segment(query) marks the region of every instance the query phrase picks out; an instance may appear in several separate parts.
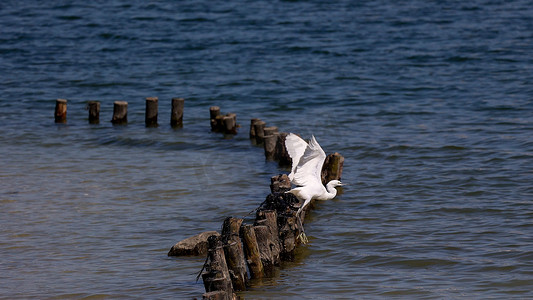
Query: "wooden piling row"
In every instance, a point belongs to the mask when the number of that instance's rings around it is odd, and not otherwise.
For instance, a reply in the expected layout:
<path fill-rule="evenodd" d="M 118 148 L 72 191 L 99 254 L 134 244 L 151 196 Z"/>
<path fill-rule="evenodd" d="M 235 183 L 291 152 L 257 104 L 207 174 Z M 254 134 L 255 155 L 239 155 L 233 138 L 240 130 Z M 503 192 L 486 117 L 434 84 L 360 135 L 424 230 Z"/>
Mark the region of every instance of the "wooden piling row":
<path fill-rule="evenodd" d="M 206 292 L 203 296 L 204 299 L 236 299 L 235 291 L 243 291 L 249 286 L 250 280 L 274 276 L 276 268 L 283 262 L 294 259 L 295 251 L 301 241 L 298 237 L 302 229 L 296 215 L 301 203 L 292 193 L 285 193 L 292 188 L 287 174 L 271 177 L 271 192 L 257 210 L 253 224 L 243 224 L 243 219 L 228 217 L 224 221 L 220 235 L 214 234 L 207 237 L 207 257 L 205 271 L 201 274 Z M 259 119 L 252 119 L 250 125 L 250 138 L 254 144 L 263 146 L 266 159 L 278 161 L 282 165 L 291 165 L 291 160 L 284 145 L 288 133 L 280 132 L 276 126 L 266 126 L 265 122 Z M 236 134 L 237 130 L 236 114 L 232 113 L 221 115 L 219 106 L 211 106 L 210 112 L 211 131 Z M 327 156 L 321 175 L 324 183 L 341 177 L 344 159 L 338 152 Z M 158 127 L 158 97 L 146 97 L 145 126 L 150 127 Z M 174 127 L 183 127 L 184 98 L 173 98 L 170 125 Z M 128 122 L 127 113 L 128 101 L 114 101 L 112 124 L 124 124 Z M 65 123 L 67 119 L 67 99 L 57 99 L 54 115 L 56 123 Z M 87 106 L 90 124 L 98 124 L 100 117 L 100 101 L 88 101 Z M 305 215 L 312 205 L 307 205 L 300 216 L 303 224 Z"/>
<path fill-rule="evenodd" d="M 145 123 L 147 127 L 158 127 L 158 97 L 147 97 L 146 102 Z M 170 125 L 174 128 L 179 128 L 183 126 L 183 122 L 184 98 L 172 98 L 172 104 Z M 128 102 L 124 101 L 115 101 L 113 108 L 113 116 L 110 123 L 117 124 L 125 124 L 128 122 L 127 111 Z M 67 119 L 67 100 L 63 99 L 57 99 L 54 113 L 55 123 L 66 123 Z M 100 119 L 100 102 L 96 101 L 88 101 L 86 108 L 89 112 L 89 116 L 88 119 L 90 124 L 98 124 Z"/>
<path fill-rule="evenodd" d="M 222 115 L 220 111 L 220 107 L 216 106 L 211 106 L 209 110 L 210 110 L 210 118 L 211 130 L 214 132 L 221 132 L 227 134 L 236 134 L 238 125 L 236 119 L 236 113 L 227 113 L 226 115 Z"/>

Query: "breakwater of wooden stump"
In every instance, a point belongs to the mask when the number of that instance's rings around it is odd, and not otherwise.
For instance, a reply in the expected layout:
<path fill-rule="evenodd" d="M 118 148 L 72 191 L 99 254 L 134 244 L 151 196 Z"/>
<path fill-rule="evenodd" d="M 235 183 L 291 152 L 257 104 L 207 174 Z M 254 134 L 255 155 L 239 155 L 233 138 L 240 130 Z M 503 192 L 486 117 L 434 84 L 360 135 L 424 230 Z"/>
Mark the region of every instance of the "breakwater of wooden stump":
<path fill-rule="evenodd" d="M 158 120 L 158 113 L 159 101 L 158 97 L 145 97 L 146 104 L 145 115 L 145 123 L 146 127 L 156 127 L 159 125 Z M 185 98 L 176 97 L 171 99 L 171 112 L 170 125 L 174 128 L 179 128 L 183 127 L 183 120 L 184 106 Z M 115 125 L 123 125 L 128 123 L 128 101 L 113 101 L 113 114 L 110 121 Z M 88 120 L 90 124 L 100 124 L 100 114 L 101 102 L 92 100 L 87 102 Z M 67 99 L 57 99 L 54 114 L 55 123 L 67 123 Z"/>
<path fill-rule="evenodd" d="M 168 251 L 168 256 L 196 255 L 206 255 L 206 261 L 198 277 L 202 277 L 205 289 L 203 299 L 237 299 L 236 292 L 243 291 L 249 287 L 252 279 L 273 277 L 277 268 L 285 261 L 293 261 L 297 247 L 303 242 L 299 239 L 306 215 L 313 205 L 307 205 L 301 213 L 301 225 L 297 217 L 297 212 L 302 203 L 291 193 L 286 193 L 292 188 L 287 174 L 272 176 L 270 185 L 271 192 L 255 211 L 254 220 L 245 220 L 244 218 L 228 217 L 224 219 L 220 232 L 214 231 L 203 232 L 179 242 Z M 282 166 L 291 166 L 292 162 L 285 146 L 286 132 L 280 132 L 277 126 L 267 126 L 266 122 L 253 117 L 250 121 L 249 137 L 252 144 L 264 149 L 265 159 L 278 162 Z M 236 113 L 222 114 L 219 106 L 210 106 L 209 113 L 211 131 L 226 134 L 236 134 L 239 127 Z M 341 178 L 344 159 L 338 152 L 326 156 L 322 171 L 323 185 L 332 180 Z M 146 97 L 145 127 L 158 127 L 158 97 Z M 184 98 L 172 98 L 170 126 L 175 127 L 183 127 Z M 119 125 L 128 123 L 128 101 L 114 101 L 113 106 L 113 115 L 110 122 Z M 67 99 L 57 99 L 54 114 L 55 123 L 67 123 Z M 87 101 L 88 118 L 89 124 L 100 124 L 100 101 Z"/>

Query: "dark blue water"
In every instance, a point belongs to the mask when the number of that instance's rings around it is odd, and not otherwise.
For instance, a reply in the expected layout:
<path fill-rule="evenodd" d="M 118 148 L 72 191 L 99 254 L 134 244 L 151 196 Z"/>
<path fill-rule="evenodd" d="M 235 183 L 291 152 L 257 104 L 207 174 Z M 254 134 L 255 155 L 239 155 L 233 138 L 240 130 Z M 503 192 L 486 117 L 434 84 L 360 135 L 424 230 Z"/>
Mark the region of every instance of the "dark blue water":
<path fill-rule="evenodd" d="M 249 143 L 247 130 L 250 118 L 258 117 L 284 131 L 315 136 L 327 153 L 339 152 L 345 156 L 343 182 L 349 183 L 335 200 L 317 203 L 305 226 L 311 242 L 302 248 L 296 260 L 283 266 L 275 278 L 257 283 L 240 295 L 248 299 L 401 298 L 533 298 L 533 3 L 529 1 L 382 1 L 177 1 L 173 2 L 153 1 L 3 1 L 0 6 L 0 298 L 194 298 L 204 293 L 203 285 L 194 281 L 205 258 L 167 258 L 166 253 L 175 242 L 202 231 L 219 229 L 225 216 L 243 216 L 265 199 L 270 177 L 288 171 L 264 159 L 263 150 Z M 242 127 L 234 138 L 210 133 L 208 107 L 219 104 L 224 112 L 235 112 Z M 171 97 L 186 97 L 184 128 L 176 131 L 168 126 Z M 144 97 L 159 96 L 159 128 L 144 127 Z M 111 126 L 112 105 L 115 100 L 129 101 L 129 125 Z M 68 98 L 68 123 L 57 125 L 52 121 L 56 98 Z M 88 125 L 85 107 L 88 99 L 102 102 L 100 125 Z"/>

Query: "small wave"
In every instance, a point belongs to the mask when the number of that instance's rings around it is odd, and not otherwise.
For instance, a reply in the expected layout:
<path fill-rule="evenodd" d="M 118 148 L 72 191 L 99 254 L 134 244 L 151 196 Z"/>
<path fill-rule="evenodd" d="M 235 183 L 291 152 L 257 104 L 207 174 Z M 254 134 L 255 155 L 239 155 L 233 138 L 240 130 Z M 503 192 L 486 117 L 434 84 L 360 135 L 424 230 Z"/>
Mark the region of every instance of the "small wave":
<path fill-rule="evenodd" d="M 65 16 L 58 16 L 57 19 L 69 21 L 78 20 L 79 20 L 83 18 L 81 16 L 71 15 L 67 15 Z"/>
<path fill-rule="evenodd" d="M 106 32 L 99 34 L 98 37 L 108 40 L 136 40 L 136 38 L 134 37 L 122 35 L 110 33 L 109 32 Z"/>
<path fill-rule="evenodd" d="M 385 263 L 377 264 L 377 266 L 403 266 L 409 268 L 425 268 L 437 266 L 446 266 L 455 265 L 459 263 L 459 262 L 451 260 L 443 259 L 433 259 L 427 258 L 429 259 L 392 259 Z"/>
<path fill-rule="evenodd" d="M 454 63 L 460 63 L 472 61 L 480 60 L 479 58 L 462 56 L 451 56 L 444 61 Z"/>

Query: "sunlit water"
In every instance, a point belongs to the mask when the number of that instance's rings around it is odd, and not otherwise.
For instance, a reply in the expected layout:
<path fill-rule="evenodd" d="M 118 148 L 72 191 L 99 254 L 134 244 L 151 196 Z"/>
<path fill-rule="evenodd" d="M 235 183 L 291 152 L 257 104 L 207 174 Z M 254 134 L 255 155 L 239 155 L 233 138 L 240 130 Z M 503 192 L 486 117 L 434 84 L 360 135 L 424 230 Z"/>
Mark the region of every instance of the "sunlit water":
<path fill-rule="evenodd" d="M 205 258 L 167 258 L 167 252 L 176 241 L 206 230 L 218 230 L 225 216 L 244 216 L 259 205 L 269 192 L 270 177 L 288 171 L 264 159 L 263 151 L 248 140 L 249 118 L 259 117 L 282 130 L 316 137 L 327 153 L 340 152 L 345 158 L 343 182 L 349 183 L 335 200 L 317 203 L 305 226 L 311 242 L 300 250 L 295 261 L 283 265 L 274 279 L 257 282 L 241 295 L 247 299 L 356 298 L 533 298 L 533 7 L 529 1 L 413 1 L 326 1 L 181 1 L 177 2 L 113 1 L 98 3 L 75 1 L 58 5 L 23 1 L 0 3 L 0 285 L 1 298 L 201 298 L 203 284 L 194 280 Z M 224 112 L 235 112 L 241 127 L 235 137 L 210 133 L 208 107 L 219 104 Z M 171 97 L 186 97 L 184 129 L 169 128 Z M 144 128 L 144 97 L 159 96 L 159 128 Z M 116 99 L 129 101 L 129 125 L 111 126 L 112 104 Z M 53 124 L 55 98 L 68 98 L 68 124 Z M 101 124 L 87 124 L 86 100 L 102 101 Z"/>

